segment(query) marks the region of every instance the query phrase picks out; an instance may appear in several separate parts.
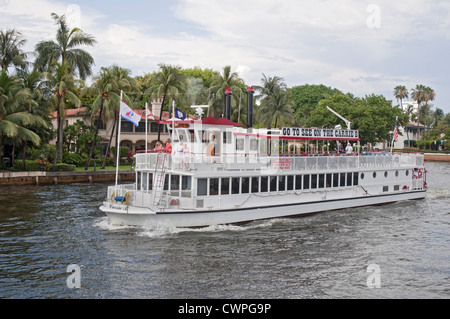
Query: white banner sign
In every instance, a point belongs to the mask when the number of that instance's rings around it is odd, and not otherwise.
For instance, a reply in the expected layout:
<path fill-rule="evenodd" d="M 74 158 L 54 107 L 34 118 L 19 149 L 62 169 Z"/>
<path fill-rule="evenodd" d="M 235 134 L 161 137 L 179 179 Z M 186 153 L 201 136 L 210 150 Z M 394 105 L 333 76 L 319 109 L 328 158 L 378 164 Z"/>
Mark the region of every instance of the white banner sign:
<path fill-rule="evenodd" d="M 302 138 L 310 138 L 315 139 L 313 138 L 324 139 L 359 139 L 359 130 L 348 130 L 332 129 L 310 128 L 302 128 L 286 127 L 282 127 L 282 136 Z"/>

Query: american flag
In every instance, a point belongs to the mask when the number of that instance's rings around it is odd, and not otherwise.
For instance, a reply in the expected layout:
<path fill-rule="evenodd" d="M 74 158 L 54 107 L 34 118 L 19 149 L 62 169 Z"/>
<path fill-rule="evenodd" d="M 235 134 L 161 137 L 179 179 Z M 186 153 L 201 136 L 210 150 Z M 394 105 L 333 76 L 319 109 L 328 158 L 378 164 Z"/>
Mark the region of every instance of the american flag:
<path fill-rule="evenodd" d="M 397 124 L 396 122 L 393 134 L 393 140 L 396 141 L 398 140 L 398 133 Z"/>

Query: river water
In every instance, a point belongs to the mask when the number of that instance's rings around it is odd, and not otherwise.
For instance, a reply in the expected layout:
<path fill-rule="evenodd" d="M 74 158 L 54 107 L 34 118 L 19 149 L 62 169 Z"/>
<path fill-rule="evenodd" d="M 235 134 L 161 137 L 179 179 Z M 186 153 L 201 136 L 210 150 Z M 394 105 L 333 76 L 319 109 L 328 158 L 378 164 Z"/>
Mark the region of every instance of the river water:
<path fill-rule="evenodd" d="M 296 219 L 280 219 L 254 223 L 244 226 L 224 226 L 193 230 L 149 227 L 110 227 L 105 216 L 98 208 L 106 195 L 106 184 L 82 184 L 1 188 L 0 198 L 0 298 L 27 299 L 53 298 L 58 299 L 148 298 L 163 299 L 248 299 L 353 298 L 357 299 L 412 298 L 435 298 L 442 299 L 450 297 L 450 163 L 427 163 L 429 189 L 426 200 L 397 203 L 385 206 L 334 211 Z M 74 264 L 79 266 L 78 276 L 68 284 L 68 266 Z M 370 271 L 375 264 L 378 272 Z"/>

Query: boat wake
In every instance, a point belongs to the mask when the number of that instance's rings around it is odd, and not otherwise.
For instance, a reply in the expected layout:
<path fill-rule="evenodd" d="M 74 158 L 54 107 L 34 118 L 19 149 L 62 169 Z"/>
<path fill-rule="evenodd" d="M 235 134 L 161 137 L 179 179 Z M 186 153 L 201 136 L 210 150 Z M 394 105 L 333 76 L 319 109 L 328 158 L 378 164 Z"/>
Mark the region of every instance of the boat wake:
<path fill-rule="evenodd" d="M 207 227 L 201 228 L 177 228 L 170 225 L 161 223 L 155 224 L 147 224 L 140 227 L 138 234 L 139 236 L 153 238 L 168 237 L 182 233 L 208 233 L 231 232 L 241 232 L 248 231 L 254 229 L 268 228 L 272 227 L 277 224 L 284 223 L 288 223 L 293 221 L 290 219 L 271 219 L 273 220 L 257 221 L 242 226 L 234 225 L 212 225 Z"/>

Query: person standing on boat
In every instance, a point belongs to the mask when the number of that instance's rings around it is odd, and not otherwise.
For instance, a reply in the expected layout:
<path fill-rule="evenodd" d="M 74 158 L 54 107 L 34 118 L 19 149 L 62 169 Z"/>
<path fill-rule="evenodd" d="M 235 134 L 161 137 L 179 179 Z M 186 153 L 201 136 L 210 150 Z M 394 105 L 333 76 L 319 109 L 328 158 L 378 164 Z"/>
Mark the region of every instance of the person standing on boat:
<path fill-rule="evenodd" d="M 348 142 L 347 146 L 345 150 L 346 150 L 346 154 L 349 155 L 351 155 L 353 151 L 353 149 L 350 143 Z"/>
<path fill-rule="evenodd" d="M 170 154 L 171 152 L 172 154 L 172 147 L 171 140 L 169 139 L 167 139 L 165 147 L 165 152 Z"/>
<path fill-rule="evenodd" d="M 159 153 L 163 152 L 163 147 L 160 141 L 157 141 L 156 146 L 154 150 L 154 151 Z"/>

